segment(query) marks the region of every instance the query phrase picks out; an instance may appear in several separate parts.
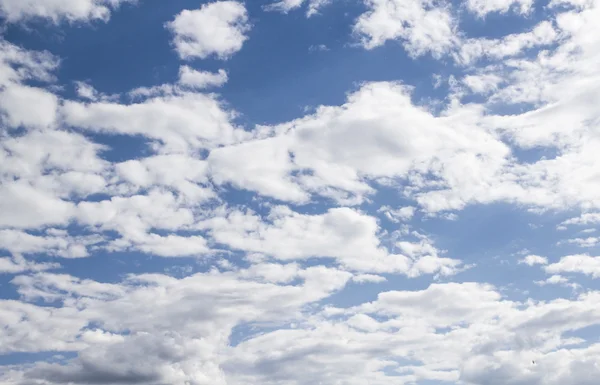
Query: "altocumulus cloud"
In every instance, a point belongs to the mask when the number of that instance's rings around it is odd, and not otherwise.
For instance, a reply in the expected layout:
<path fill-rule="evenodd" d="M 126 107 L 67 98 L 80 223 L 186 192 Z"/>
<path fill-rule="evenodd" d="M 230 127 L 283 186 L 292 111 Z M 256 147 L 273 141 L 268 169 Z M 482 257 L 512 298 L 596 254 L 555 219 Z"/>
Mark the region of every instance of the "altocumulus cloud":
<path fill-rule="evenodd" d="M 322 0 L 165 2 L 117 0 L 0 0 L 0 274 L 0 383 L 10 385 L 106 384 L 185 385 L 349 385 L 434 384 L 593 385 L 600 374 L 600 347 L 592 331 L 600 325 L 600 262 L 597 229 L 600 219 L 600 114 L 597 107 L 600 96 L 600 1 L 553 0 L 544 5 L 528 0 L 463 1 L 361 0 L 359 6 Z M 490 19 L 506 22 L 500 30 Z M 318 52 L 308 47 L 329 47 Z"/>

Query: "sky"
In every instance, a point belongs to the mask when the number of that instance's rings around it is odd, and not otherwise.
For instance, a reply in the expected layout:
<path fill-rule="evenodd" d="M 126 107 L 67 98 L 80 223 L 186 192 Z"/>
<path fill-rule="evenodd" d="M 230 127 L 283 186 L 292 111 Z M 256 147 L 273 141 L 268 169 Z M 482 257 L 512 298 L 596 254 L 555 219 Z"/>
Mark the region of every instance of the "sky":
<path fill-rule="evenodd" d="M 253 1 L 147 0 L 0 0 L 0 385 L 595 385 L 600 372 L 600 57 L 600 0 L 257 0 Z"/>

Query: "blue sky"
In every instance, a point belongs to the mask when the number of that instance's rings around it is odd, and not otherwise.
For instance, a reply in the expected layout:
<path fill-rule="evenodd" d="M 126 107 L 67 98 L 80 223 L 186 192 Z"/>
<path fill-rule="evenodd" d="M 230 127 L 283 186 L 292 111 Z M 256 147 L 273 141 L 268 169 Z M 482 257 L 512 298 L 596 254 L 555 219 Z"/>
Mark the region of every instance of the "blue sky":
<path fill-rule="evenodd" d="M 335 385 L 440 384 L 591 385 L 600 373 L 599 247 L 600 199 L 599 129 L 600 2 L 593 0 L 430 0 L 147 1 L 141 0 L 0 0 L 0 325 L 0 383 L 10 385 L 92 384 L 205 385 Z"/>

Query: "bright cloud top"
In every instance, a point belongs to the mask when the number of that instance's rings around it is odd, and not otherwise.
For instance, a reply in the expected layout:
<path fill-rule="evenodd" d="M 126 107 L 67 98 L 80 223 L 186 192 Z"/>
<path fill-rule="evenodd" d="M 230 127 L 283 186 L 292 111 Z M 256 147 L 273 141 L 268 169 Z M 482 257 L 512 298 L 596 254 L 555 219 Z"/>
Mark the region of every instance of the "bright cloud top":
<path fill-rule="evenodd" d="M 214 55 L 220 58 L 225 59 L 240 50 L 247 38 L 246 33 L 250 28 L 246 9 L 242 3 L 231 1 L 222 1 L 202 5 L 200 9 L 194 10 L 185 10 L 176 16 L 174 20 L 168 23 L 167 27 L 174 35 L 173 43 L 178 54 L 182 59 L 205 58 Z"/>

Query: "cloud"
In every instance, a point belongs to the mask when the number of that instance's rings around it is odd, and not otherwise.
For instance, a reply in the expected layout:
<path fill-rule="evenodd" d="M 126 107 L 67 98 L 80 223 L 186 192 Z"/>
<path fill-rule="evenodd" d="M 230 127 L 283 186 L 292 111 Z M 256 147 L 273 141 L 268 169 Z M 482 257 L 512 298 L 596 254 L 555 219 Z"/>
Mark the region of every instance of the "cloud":
<path fill-rule="evenodd" d="M 188 66 L 181 66 L 179 72 L 179 79 L 178 83 L 182 85 L 197 89 L 202 89 L 212 87 L 219 87 L 225 84 L 228 80 L 228 76 L 226 71 L 221 69 L 216 73 L 214 73 L 203 71 L 197 71 Z"/>
<path fill-rule="evenodd" d="M 476 38 L 467 39 L 462 41 L 458 50 L 453 55 L 456 61 L 464 65 L 468 65 L 478 60 L 485 59 L 501 59 L 522 54 L 528 49 L 539 47 L 547 46 L 555 42 L 559 37 L 558 33 L 554 28 L 551 22 L 547 21 L 542 21 L 530 31 L 512 34 L 504 36 L 498 39 Z"/>
<path fill-rule="evenodd" d="M 60 265 L 56 263 L 38 263 L 31 261 L 26 260 L 25 258 L 18 254 L 10 258 L 5 257 L 0 259 L 0 274 L 18 274 L 28 272 L 36 272 L 60 268 Z"/>
<path fill-rule="evenodd" d="M 50 307 L 30 305 L 14 301 L 2 301 L 0 317 L 8 325 L 0 333 L 4 342 L 3 351 L 25 351 L 62 350 L 79 351 L 78 356 L 66 365 L 39 364 L 24 374 L 25 381 L 39 380 L 43 383 L 85 382 L 110 383 L 117 381 L 143 381 L 153 383 L 193 382 L 203 384 L 216 383 L 223 374 L 218 365 L 227 357 L 228 338 L 232 328 L 239 323 L 263 320 L 274 321 L 297 317 L 301 308 L 307 303 L 318 301 L 344 286 L 350 277 L 349 273 L 323 267 L 314 267 L 296 271 L 302 282 L 298 285 L 278 285 L 253 281 L 244 271 L 225 273 L 214 271 L 178 279 L 160 275 L 147 275 L 133 276 L 121 283 L 111 284 L 79 279 L 66 275 L 44 274 L 17 277 L 13 281 L 24 298 L 60 302 L 60 307 L 51 312 Z M 22 315 L 28 316 L 26 322 L 18 322 Z M 140 366 L 138 359 L 148 363 Z M 91 322 L 99 327 L 87 327 Z"/>
<path fill-rule="evenodd" d="M 90 131 L 110 134 L 141 135 L 156 142 L 156 146 L 160 148 L 161 152 L 186 152 L 211 147 L 215 145 L 234 142 L 237 136 L 241 136 L 241 130 L 237 130 L 230 122 L 233 116 L 233 112 L 225 110 L 215 96 L 196 93 L 180 93 L 180 94 L 157 97 L 153 97 L 142 102 L 131 104 L 122 104 L 111 102 L 82 103 L 71 101 L 66 101 L 61 111 L 67 125 Z"/>
<path fill-rule="evenodd" d="M 43 235 L 32 235 L 23 231 L 11 230 L 0 230 L 0 248 L 4 249 L 10 252 L 14 255 L 25 254 L 44 254 L 52 256 L 57 256 L 65 258 L 83 258 L 89 255 L 87 249 L 88 246 L 103 242 L 103 237 L 93 236 L 70 236 L 66 230 L 51 229 L 47 229 Z"/>
<path fill-rule="evenodd" d="M 64 20 L 70 22 L 87 22 L 97 20 L 106 21 L 110 18 L 111 11 L 117 8 L 123 3 L 134 2 L 136 0 L 32 0 L 0 0 L 0 14 L 10 22 L 15 23 L 32 19 L 47 19 L 56 24 Z"/>
<path fill-rule="evenodd" d="M 319 317 L 314 317 L 304 326 L 293 329 L 280 329 L 247 340 L 236 346 L 235 352 L 223 367 L 237 383 L 255 382 L 273 384 L 288 381 L 295 384 L 317 383 L 332 378 L 352 385 L 367 381 L 376 384 L 416 383 L 429 380 L 456 382 L 460 380 L 470 381 L 475 384 L 485 384 L 498 375 L 498 366 L 507 365 L 505 378 L 517 383 L 549 383 L 544 380 L 558 378 L 565 380 L 574 375 L 573 385 L 583 378 L 576 376 L 572 367 L 583 357 L 589 357 L 590 362 L 598 362 L 597 346 L 577 346 L 582 340 L 561 336 L 568 331 L 577 330 L 596 322 L 588 312 L 597 313 L 593 304 L 599 294 L 583 295 L 574 300 L 519 303 L 506 300 L 492 286 L 470 282 L 433 285 L 421 291 L 395 291 L 380 293 L 376 301 L 345 309 L 326 308 Z M 297 377 L 298 369 L 303 373 L 302 377 Z M 328 363 L 316 366 L 314 362 Z M 542 367 L 532 365 L 532 360 Z M 499 365 L 487 365 L 491 361 Z"/>
<path fill-rule="evenodd" d="M 123 282 L 110 284 L 45 273 L 13 280 L 23 298 L 57 301 L 62 305 L 50 312 L 50 308 L 4 300 L 1 312 L 8 326 L 2 332 L 22 338 L 2 338 L 8 351 L 35 351 L 51 347 L 78 352 L 77 357 L 62 364 L 38 363 L 3 375 L 44 384 L 58 383 L 113 383 L 116 379 L 156 384 L 184 382 L 203 384 L 281 383 L 308 384 L 334 378 L 358 385 L 366 379 L 376 384 L 436 380 L 456 381 L 463 379 L 482 385 L 504 365 L 512 366 L 509 377 L 513 382 L 530 380 L 544 385 L 544 377 L 567 379 L 575 363 L 585 356 L 591 363 L 600 360 L 596 345 L 578 346 L 580 340 L 562 335 L 596 324 L 600 318 L 597 309 L 598 293 L 590 292 L 569 300 L 515 302 L 505 299 L 493 286 L 474 282 L 434 284 L 422 290 L 383 292 L 373 301 L 346 308 L 325 308 L 315 314 L 303 314 L 298 311 L 308 303 L 318 301 L 344 286 L 350 277 L 348 273 L 322 267 L 303 269 L 292 267 L 290 277 L 297 274 L 304 281 L 297 286 L 256 281 L 248 270 L 233 272 L 207 272 L 180 279 L 159 275 L 131 276 Z M 230 334 L 235 326 L 261 320 L 294 326 L 272 329 L 249 336 L 238 344 L 229 345 Z M 532 372 L 531 360 L 544 367 Z M 16 322 L 23 314 L 29 315 L 25 322 Z M 495 361 L 501 366 L 481 364 Z M 94 329 L 87 326 L 89 321 L 94 321 Z M 25 339 L 20 332 L 29 330 Z M 328 365 L 314 365 L 315 360 Z M 50 328 L 61 323 L 63 328 Z"/>
<path fill-rule="evenodd" d="M 68 223 L 74 213 L 74 204 L 56 197 L 52 194 L 36 188 L 25 182 L 17 181 L 4 183 L 0 187 L 0 210 L 3 214 L 0 220 L 0 227 L 25 228 L 33 228 L 45 225 L 63 225 Z"/>
<path fill-rule="evenodd" d="M 415 215 L 416 208 L 412 206 L 401 207 L 397 209 L 393 209 L 388 206 L 382 206 L 377 212 L 383 212 L 387 219 L 395 223 L 399 223 L 405 221 L 409 221 Z"/>
<path fill-rule="evenodd" d="M 397 83 L 380 82 L 366 84 L 348 96 L 348 100 L 343 106 L 321 106 L 316 113 L 271 128 L 274 133 L 272 137 L 250 141 L 236 146 L 217 149 L 209 154 L 208 161 L 217 183 L 229 182 L 239 187 L 284 200 L 306 202 L 309 193 L 325 196 L 343 204 L 355 204 L 375 190 L 366 182 L 370 180 L 405 178 L 415 185 L 407 191 L 426 190 L 429 186 L 438 185 L 435 194 L 443 193 L 439 188 L 446 185 L 453 190 L 485 190 L 482 186 L 497 178 L 497 173 L 501 173 L 510 152 L 509 148 L 491 133 L 483 129 L 473 128 L 471 119 L 479 119 L 479 111 L 466 108 L 456 112 L 456 116 L 450 115 L 436 117 L 424 108 L 414 105 L 410 99 L 410 88 Z M 430 197 L 423 193 L 417 198 L 430 212 L 462 207 L 466 200 L 477 199 L 471 191 L 464 197 L 452 198 L 452 202 L 442 202 L 442 197 Z M 421 175 L 431 173 L 440 179 L 426 181 Z"/>
<path fill-rule="evenodd" d="M 178 154 L 168 154 L 166 155 L 157 155 L 139 159 L 122 162 L 115 164 L 115 172 L 119 177 L 121 181 L 132 185 L 126 190 L 130 193 L 136 193 L 142 190 L 159 186 L 163 186 L 171 189 L 187 199 L 191 202 L 198 203 L 214 198 L 215 194 L 210 186 L 208 178 L 208 167 L 207 162 L 190 156 Z"/>
<path fill-rule="evenodd" d="M 600 257 L 594 257 L 584 254 L 578 255 L 571 255 L 563 257 L 557 262 L 549 265 L 545 267 L 546 272 L 551 274 L 568 273 L 577 273 L 591 276 L 593 278 L 600 278 Z"/>
<path fill-rule="evenodd" d="M 461 262 L 453 259 L 439 257 L 435 248 L 430 245 L 420 244 L 412 248 L 407 256 L 390 253 L 380 242 L 378 235 L 380 229 L 374 218 L 349 208 L 334 208 L 321 215 L 305 215 L 294 212 L 284 206 L 279 206 L 272 209 L 265 221 L 255 214 L 233 211 L 224 216 L 219 216 L 200 223 L 201 228 L 209 230 L 214 241 L 234 249 L 267 254 L 282 261 L 303 260 L 314 258 L 332 258 L 344 267 L 355 271 L 379 273 L 385 272 L 405 274 L 414 277 L 424 274 L 454 275 L 460 270 Z"/>
<path fill-rule="evenodd" d="M 600 243 L 600 239 L 597 237 L 589 237 L 585 238 L 576 238 L 568 239 L 565 243 L 574 244 L 580 247 L 593 247 Z"/>
<path fill-rule="evenodd" d="M 9 127 L 16 128 L 22 126 L 41 128 L 49 127 L 55 124 L 58 106 L 58 98 L 53 94 L 39 88 L 17 85 L 6 87 L 0 94 L 0 103 L 3 114 L 3 119 Z M 31 106 L 35 106 L 35 113 L 32 113 Z"/>
<path fill-rule="evenodd" d="M 527 255 L 524 259 L 520 260 L 519 259 L 519 264 L 526 264 L 530 266 L 538 265 L 545 265 L 548 263 L 548 259 L 545 257 L 540 256 L 536 255 Z"/>
<path fill-rule="evenodd" d="M 562 226 L 573 225 L 582 225 L 595 224 L 600 223 L 600 213 L 593 212 L 591 213 L 583 213 L 578 217 L 571 218 L 562 222 L 561 224 Z"/>
<path fill-rule="evenodd" d="M 246 8 L 242 3 L 231 1 L 219 1 L 203 4 L 199 10 L 185 10 L 178 14 L 173 21 L 165 25 L 174 35 L 173 43 L 180 58 L 186 60 L 194 58 L 205 58 L 214 55 L 221 59 L 226 59 L 240 50 L 247 39 L 246 33 L 250 30 Z"/>
<path fill-rule="evenodd" d="M 358 35 L 363 46 L 368 49 L 372 49 L 382 45 L 387 41 L 399 39 L 408 53 L 414 57 L 430 53 L 435 57 L 439 57 L 449 51 L 457 41 L 456 28 L 456 20 L 443 3 L 420 0 L 364 0 L 368 10 L 358 18 L 354 26 L 354 33 Z"/>
<path fill-rule="evenodd" d="M 487 14 L 495 12 L 501 13 L 505 13 L 512 9 L 521 14 L 525 14 L 529 12 L 533 5 L 533 0 L 467 0 L 466 5 L 467 9 L 479 17 L 485 17 Z"/>
<path fill-rule="evenodd" d="M 299 8 L 308 1 L 308 8 L 306 14 L 308 18 L 316 14 L 318 14 L 322 7 L 329 4 L 332 0 L 280 0 L 267 5 L 263 7 L 267 11 L 275 11 L 284 13 L 288 13 L 292 10 Z"/>

